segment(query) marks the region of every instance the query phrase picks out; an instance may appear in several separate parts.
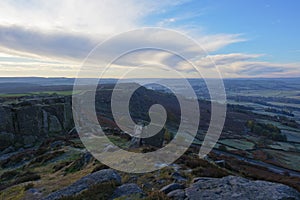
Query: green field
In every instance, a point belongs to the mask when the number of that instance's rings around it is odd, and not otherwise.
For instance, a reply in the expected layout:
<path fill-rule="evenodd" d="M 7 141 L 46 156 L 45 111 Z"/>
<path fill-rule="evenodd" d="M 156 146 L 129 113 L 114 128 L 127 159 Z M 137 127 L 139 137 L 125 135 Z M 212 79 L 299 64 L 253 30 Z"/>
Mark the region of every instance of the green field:
<path fill-rule="evenodd" d="M 269 150 L 263 150 L 265 151 L 270 155 L 275 158 L 278 163 L 284 167 L 296 170 L 300 170 L 300 155 L 299 153 L 291 152 L 286 152 L 279 150 L 271 150 L 267 149 Z"/>
<path fill-rule="evenodd" d="M 55 94 L 63 96 L 68 96 L 73 94 L 73 91 L 71 90 L 67 90 L 69 91 L 48 91 L 38 92 L 22 93 L 10 94 L 4 93 L 0 94 L 0 97 L 20 97 L 24 96 L 39 95 L 53 95 Z M 79 91 L 77 92 L 75 93 L 77 93 L 81 92 Z"/>
<path fill-rule="evenodd" d="M 281 142 L 277 142 L 271 145 L 268 146 L 273 149 L 287 151 L 291 151 L 300 152 L 300 144 L 293 143 Z"/>
<path fill-rule="evenodd" d="M 224 140 L 219 140 L 218 142 L 219 144 L 223 144 L 223 145 L 237 149 L 244 150 L 252 150 L 255 146 L 255 144 L 251 142 L 245 140 L 237 139 L 222 139 Z"/>
<path fill-rule="evenodd" d="M 284 130 L 298 132 L 300 133 L 299 129 L 284 125 L 279 122 L 277 122 L 269 120 L 257 120 L 261 123 L 267 124 L 271 124 L 275 126 L 276 126 L 282 130 Z"/>
<path fill-rule="evenodd" d="M 265 90 L 251 89 L 247 89 L 246 91 L 234 92 L 230 91 L 229 90 L 228 95 L 236 96 L 234 95 L 252 96 L 270 97 L 287 97 L 292 98 L 299 99 L 299 97 L 298 95 L 300 92 L 299 90 L 287 90 L 289 91 L 273 90 L 269 89 Z"/>
<path fill-rule="evenodd" d="M 281 132 L 286 135 L 287 139 L 287 141 L 293 142 L 297 142 L 300 143 L 300 134 L 299 132 L 284 130 Z"/>

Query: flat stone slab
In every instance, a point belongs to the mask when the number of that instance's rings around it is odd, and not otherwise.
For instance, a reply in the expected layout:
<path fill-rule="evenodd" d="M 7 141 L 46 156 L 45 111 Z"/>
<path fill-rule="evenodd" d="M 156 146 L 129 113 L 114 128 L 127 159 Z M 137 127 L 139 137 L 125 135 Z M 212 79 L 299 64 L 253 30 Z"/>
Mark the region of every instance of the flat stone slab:
<path fill-rule="evenodd" d="M 119 174 L 113 170 L 111 169 L 105 169 L 93 173 L 86 176 L 77 181 L 69 186 L 57 191 L 52 193 L 45 198 L 43 199 L 46 200 L 54 200 L 62 198 L 60 197 L 76 195 L 89 188 L 94 185 L 110 181 L 114 181 L 119 184 L 121 184 L 121 178 Z"/>

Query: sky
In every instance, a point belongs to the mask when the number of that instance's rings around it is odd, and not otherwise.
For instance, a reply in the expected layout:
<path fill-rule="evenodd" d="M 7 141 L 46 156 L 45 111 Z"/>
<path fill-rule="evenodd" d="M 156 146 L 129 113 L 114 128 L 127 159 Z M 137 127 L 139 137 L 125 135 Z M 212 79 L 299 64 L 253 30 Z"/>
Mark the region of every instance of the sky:
<path fill-rule="evenodd" d="M 300 1 L 294 0 L 285 1 L 277 0 L 253 0 L 249 1 L 231 0 L 155 0 L 151 1 L 133 0 L 103 0 L 99 1 L 69 0 L 60 1 L 56 0 L 2 0 L 0 4 L 0 77 L 24 77 L 31 76 L 54 77 L 76 77 L 85 58 L 96 45 L 118 34 L 143 27 L 158 27 L 174 30 L 184 34 L 198 42 L 208 54 L 200 57 L 190 50 L 188 46 L 175 40 L 171 41 L 167 34 L 161 34 L 159 40 L 153 42 L 166 43 L 166 47 L 176 44 L 179 49 L 188 54 L 190 59 L 200 68 L 206 69 L 216 67 L 224 78 L 293 77 L 300 77 Z M 113 78 L 118 68 L 130 68 L 133 62 L 137 64 L 165 64 L 181 73 L 186 77 L 198 77 L 184 66 L 184 63 L 180 62 L 164 52 L 150 51 L 143 51 L 138 54 L 134 53 L 128 58 L 118 61 L 117 66 L 107 77 Z M 105 54 L 115 53 L 118 48 L 133 43 L 139 44 L 141 38 L 137 37 L 124 38 L 113 44 Z M 95 69 L 89 69 L 88 77 L 99 77 Z"/>

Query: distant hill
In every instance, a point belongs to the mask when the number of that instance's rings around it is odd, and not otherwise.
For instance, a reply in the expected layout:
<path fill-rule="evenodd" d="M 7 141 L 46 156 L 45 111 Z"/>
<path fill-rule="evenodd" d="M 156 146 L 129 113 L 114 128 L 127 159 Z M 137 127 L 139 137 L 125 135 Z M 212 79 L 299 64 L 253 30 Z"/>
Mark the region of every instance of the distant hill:
<path fill-rule="evenodd" d="M 0 94 L 9 94 L 30 93 L 34 92 L 57 91 L 71 91 L 73 88 L 73 83 L 74 85 L 75 78 L 53 78 L 33 77 L 0 77 Z M 114 83 L 117 81 L 114 79 L 105 79 L 100 81 L 102 82 L 100 83 Z M 80 84 L 88 84 L 91 80 L 92 79 L 82 79 Z"/>

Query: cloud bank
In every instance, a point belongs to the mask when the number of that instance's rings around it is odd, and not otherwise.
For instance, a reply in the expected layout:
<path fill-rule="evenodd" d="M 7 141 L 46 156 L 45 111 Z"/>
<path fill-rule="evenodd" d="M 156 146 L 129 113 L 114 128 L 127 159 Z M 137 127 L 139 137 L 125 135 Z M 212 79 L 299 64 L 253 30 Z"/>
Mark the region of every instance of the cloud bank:
<path fill-rule="evenodd" d="M 0 64 L 1 76 L 59 76 L 74 77 L 83 60 L 97 44 L 112 36 L 121 32 L 149 25 L 144 23 L 143 18 L 148 18 L 155 14 L 164 12 L 168 9 L 179 7 L 187 1 L 145 1 L 129 0 L 122 4 L 120 1 L 85 1 L 81 0 L 73 1 L 69 0 L 63 1 L 42 1 L 32 0 L 27 2 L 19 1 L 0 1 Z M 215 52 L 232 44 L 246 41 L 242 34 L 238 33 L 230 34 L 226 33 L 212 34 L 197 33 L 192 36 L 207 52 L 210 56 L 197 55 L 197 51 L 167 35 L 161 35 L 157 34 L 149 37 L 149 46 L 154 45 L 153 42 L 165 43 L 171 49 L 176 48 L 188 53 L 188 59 L 192 59 L 198 66 L 204 69 L 213 67 L 211 61 L 213 61 L 224 77 L 271 77 L 300 76 L 297 68 L 300 63 L 274 63 L 259 61 L 265 55 L 257 54 L 248 54 L 239 52 L 227 54 L 215 54 Z M 178 70 L 185 71 L 187 76 L 194 77 L 191 69 L 175 56 L 168 53 L 148 50 L 150 51 L 140 51 L 115 63 L 120 67 L 129 67 L 133 64 L 153 64 L 158 63 L 168 65 Z M 108 56 L 121 46 L 129 46 L 133 43 L 137 44 L 144 39 L 137 36 L 132 36 L 117 42 L 105 51 Z M 169 23 L 158 23 L 164 21 L 174 21 L 181 16 L 175 16 L 164 19 L 158 19 L 156 24 L 163 26 Z M 182 31 L 182 27 L 178 27 L 177 31 Z M 160 39 L 151 40 L 152 36 Z M 189 29 L 183 31 L 189 34 Z"/>

